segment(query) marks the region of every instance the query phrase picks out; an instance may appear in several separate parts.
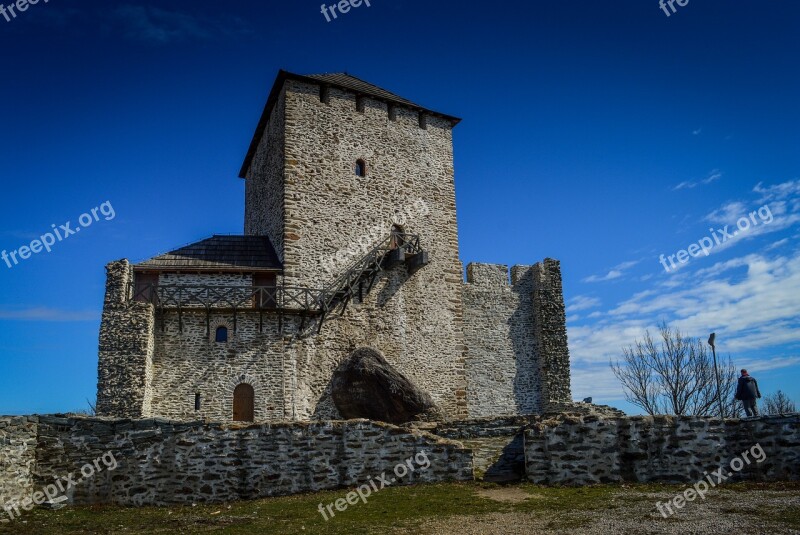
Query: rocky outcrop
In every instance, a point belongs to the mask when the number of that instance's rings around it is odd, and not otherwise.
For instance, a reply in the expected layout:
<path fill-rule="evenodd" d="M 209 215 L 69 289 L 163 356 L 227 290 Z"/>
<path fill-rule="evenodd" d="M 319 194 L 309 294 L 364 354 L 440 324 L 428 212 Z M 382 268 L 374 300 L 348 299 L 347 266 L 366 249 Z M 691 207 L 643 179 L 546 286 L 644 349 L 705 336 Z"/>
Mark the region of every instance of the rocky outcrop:
<path fill-rule="evenodd" d="M 403 423 L 417 419 L 423 420 L 436 418 L 438 411 L 429 395 L 418 388 L 407 378 L 389 364 L 378 351 L 368 348 L 361 348 L 353 352 L 334 372 L 331 387 L 332 398 L 340 414 L 346 419 L 365 418 L 371 420 L 392 423 Z"/>

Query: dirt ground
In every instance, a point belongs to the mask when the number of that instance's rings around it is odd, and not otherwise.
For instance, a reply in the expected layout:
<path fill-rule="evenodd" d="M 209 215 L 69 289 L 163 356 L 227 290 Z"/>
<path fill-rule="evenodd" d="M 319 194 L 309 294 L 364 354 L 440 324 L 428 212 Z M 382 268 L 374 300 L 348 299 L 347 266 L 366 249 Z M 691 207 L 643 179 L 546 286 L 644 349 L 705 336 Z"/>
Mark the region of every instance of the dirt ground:
<path fill-rule="evenodd" d="M 800 530 L 789 526 L 797 523 L 800 518 L 800 495 L 797 491 L 729 490 L 718 490 L 704 500 L 688 503 L 674 515 L 665 518 L 654 508 L 657 501 L 665 502 L 675 497 L 674 493 L 646 493 L 634 494 L 624 491 L 613 494 L 607 507 L 588 510 L 555 511 L 549 514 L 522 512 L 494 513 L 478 516 L 455 516 L 440 520 L 425 521 L 419 527 L 418 533 L 433 535 L 527 534 L 658 534 L 800 534 Z M 479 496 L 503 502 L 518 503 L 527 500 L 536 500 L 537 496 L 513 487 L 479 490 Z"/>

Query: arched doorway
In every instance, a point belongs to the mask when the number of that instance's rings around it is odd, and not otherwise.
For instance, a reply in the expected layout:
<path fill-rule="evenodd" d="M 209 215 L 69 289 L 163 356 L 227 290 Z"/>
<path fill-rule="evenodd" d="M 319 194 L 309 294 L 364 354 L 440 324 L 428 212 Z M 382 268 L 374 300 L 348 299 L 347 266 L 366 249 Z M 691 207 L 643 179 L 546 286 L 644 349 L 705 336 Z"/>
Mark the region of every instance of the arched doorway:
<path fill-rule="evenodd" d="M 246 383 L 242 383 L 235 387 L 233 398 L 233 421 L 254 422 L 254 390 L 252 386 Z"/>

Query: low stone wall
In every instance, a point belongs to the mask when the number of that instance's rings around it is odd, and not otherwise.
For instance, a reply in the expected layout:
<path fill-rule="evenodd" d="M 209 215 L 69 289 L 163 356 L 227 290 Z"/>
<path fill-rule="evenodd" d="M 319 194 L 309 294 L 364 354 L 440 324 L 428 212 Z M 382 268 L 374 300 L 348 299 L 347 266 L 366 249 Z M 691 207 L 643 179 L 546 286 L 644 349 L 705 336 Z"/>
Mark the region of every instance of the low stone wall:
<path fill-rule="evenodd" d="M 30 496 L 34 487 L 33 474 L 35 466 L 35 456 L 37 437 L 37 417 L 23 417 L 0 417 L 0 508 L 4 504 L 21 496 Z"/>
<path fill-rule="evenodd" d="M 522 480 L 525 476 L 525 464 L 523 442 L 523 432 L 527 426 L 541 417 L 535 416 L 514 416 L 457 420 L 426 424 L 410 424 L 439 436 L 460 442 L 472 450 L 475 478 L 479 480 L 498 482 L 509 482 Z"/>
<path fill-rule="evenodd" d="M 504 483 L 522 480 L 525 476 L 524 431 L 531 425 L 557 417 L 591 415 L 601 417 L 613 417 L 624 416 L 623 412 L 612 407 L 579 402 L 550 402 L 545 405 L 546 413 L 523 416 L 500 416 L 447 421 L 435 423 L 415 423 L 407 425 L 449 439 L 459 441 L 472 450 L 475 478 L 479 480 Z"/>
<path fill-rule="evenodd" d="M 723 421 L 718 419 L 693 417 L 681 418 L 667 416 L 604 418 L 592 415 L 559 417 L 534 423 L 525 432 L 525 460 L 527 479 L 533 483 L 575 485 L 620 482 L 697 482 L 721 467 L 728 481 L 747 480 L 800 480 L 800 414 L 783 416 L 769 416 L 752 419 L 735 419 Z M 746 461 L 744 451 L 750 460 L 737 471 L 737 458 Z"/>
<path fill-rule="evenodd" d="M 414 456 L 414 470 L 395 484 L 473 479 L 471 451 L 460 444 L 424 432 L 363 420 L 304 423 L 285 423 L 236 426 L 198 422 L 179 422 L 157 419 L 134 420 L 53 416 L 30 417 L 39 446 L 35 448 L 36 462 L 31 484 L 16 489 L 24 493 L 16 500 L 30 495 L 31 488 L 38 490 L 61 479 L 68 504 L 109 503 L 123 505 L 155 505 L 223 502 L 361 485 L 385 472 L 388 478 L 394 478 L 393 469 Z M 63 479 L 74 474 L 74 485 Z"/>

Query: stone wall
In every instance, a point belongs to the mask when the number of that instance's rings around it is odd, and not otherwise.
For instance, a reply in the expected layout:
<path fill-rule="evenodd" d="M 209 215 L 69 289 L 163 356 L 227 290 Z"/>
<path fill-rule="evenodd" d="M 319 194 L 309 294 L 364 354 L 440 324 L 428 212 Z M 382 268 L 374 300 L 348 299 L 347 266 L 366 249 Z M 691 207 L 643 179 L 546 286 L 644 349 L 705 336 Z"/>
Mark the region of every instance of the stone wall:
<path fill-rule="evenodd" d="M 285 206 L 284 170 L 285 152 L 285 91 L 282 90 L 265 130 L 265 134 L 255 153 L 246 177 L 245 188 L 245 214 L 244 231 L 246 235 L 268 236 L 280 260 L 284 260 L 284 239 L 285 227 L 284 222 Z"/>
<path fill-rule="evenodd" d="M 253 387 L 255 396 L 254 415 L 256 421 L 276 421 L 301 418 L 293 408 L 292 377 L 293 373 L 292 358 L 281 333 L 278 319 L 273 315 L 250 312 L 238 312 L 234 322 L 233 312 L 212 312 L 208 318 L 205 312 L 183 310 L 180 331 L 178 311 L 165 311 L 159 315 L 155 336 L 152 411 L 146 415 L 173 419 L 188 420 L 206 418 L 213 421 L 224 422 L 232 420 L 234 390 L 238 384 L 246 383 Z M 218 343 L 214 338 L 218 326 L 228 327 L 228 343 Z M 195 395 L 199 395 L 199 410 L 195 410 Z M 283 320 L 288 324 L 294 321 L 290 316 Z"/>
<path fill-rule="evenodd" d="M 425 433 L 362 420 L 310 423 L 282 423 L 246 426 L 228 426 L 198 422 L 178 422 L 158 419 L 130 420 L 69 417 L 56 415 L 33 417 L 38 426 L 34 487 L 38 488 L 73 473 L 77 482 L 64 494 L 72 504 L 107 503 L 122 505 L 154 505 L 225 502 L 361 485 L 385 472 L 392 478 L 395 466 L 422 452 L 431 463 L 427 469 L 420 469 L 425 462 L 415 463 L 415 470 L 396 484 L 472 479 L 471 451 L 454 442 Z M 91 476 L 80 478 L 86 464 L 94 466 Z"/>
<path fill-rule="evenodd" d="M 468 264 L 467 281 L 463 289 L 465 342 L 467 347 L 466 362 L 469 416 L 520 415 L 549 412 L 551 403 L 571 404 L 570 368 L 561 277 L 559 262 L 550 258 L 533 266 L 512 266 L 510 281 L 507 266 L 488 264 Z"/>
<path fill-rule="evenodd" d="M 35 455 L 37 443 L 37 417 L 20 416 L 18 417 L 0 417 L 0 507 L 17 500 L 21 497 L 32 495 L 34 487 Z M 4 516 L 0 510 L 0 519 Z"/>
<path fill-rule="evenodd" d="M 130 302 L 130 283 L 133 277 L 132 268 L 126 259 L 108 264 L 106 290 L 100 330 L 99 342 L 97 414 L 136 418 L 151 412 L 152 384 L 155 316 L 153 306 L 147 303 Z"/>
<path fill-rule="evenodd" d="M 514 266 L 511 271 L 512 276 L 510 282 L 508 267 L 503 265 L 470 263 L 467 267 L 467 280 L 463 287 L 465 344 L 467 348 L 466 364 L 468 413 L 471 418 L 502 415 L 532 414 L 540 410 L 540 389 L 539 362 L 534 334 L 533 287 L 533 271 L 531 266 Z"/>
<path fill-rule="evenodd" d="M 534 336 L 537 344 L 537 353 L 540 357 L 539 362 L 539 373 L 542 379 L 540 397 L 543 403 L 556 402 L 571 402 L 570 369 L 565 307 L 563 296 L 562 281 L 559 261 L 548 258 L 533 267 Z"/>
<path fill-rule="evenodd" d="M 433 423 L 421 423 L 407 424 L 412 427 L 425 430 L 442 437 L 460 442 L 472 450 L 475 478 L 480 481 L 505 482 L 519 481 L 525 477 L 525 463 L 523 433 L 527 425 L 538 420 L 538 416 L 510 416 L 508 417 L 474 418 Z"/>
<path fill-rule="evenodd" d="M 754 419 L 733 419 L 722 422 L 718 419 L 694 417 L 681 418 L 665 416 L 647 417 L 602 418 L 595 416 L 570 416 L 540 420 L 525 431 L 525 458 L 527 479 L 533 483 L 575 485 L 623 482 L 674 482 L 693 483 L 720 468 L 731 475 L 728 481 L 747 480 L 800 480 L 800 414 L 785 416 L 767 416 Z M 732 460 L 742 457 L 745 451 L 752 461 L 738 471 L 732 469 Z M 766 458 L 760 463 L 754 461 L 761 453 L 750 451 L 759 444 Z"/>

